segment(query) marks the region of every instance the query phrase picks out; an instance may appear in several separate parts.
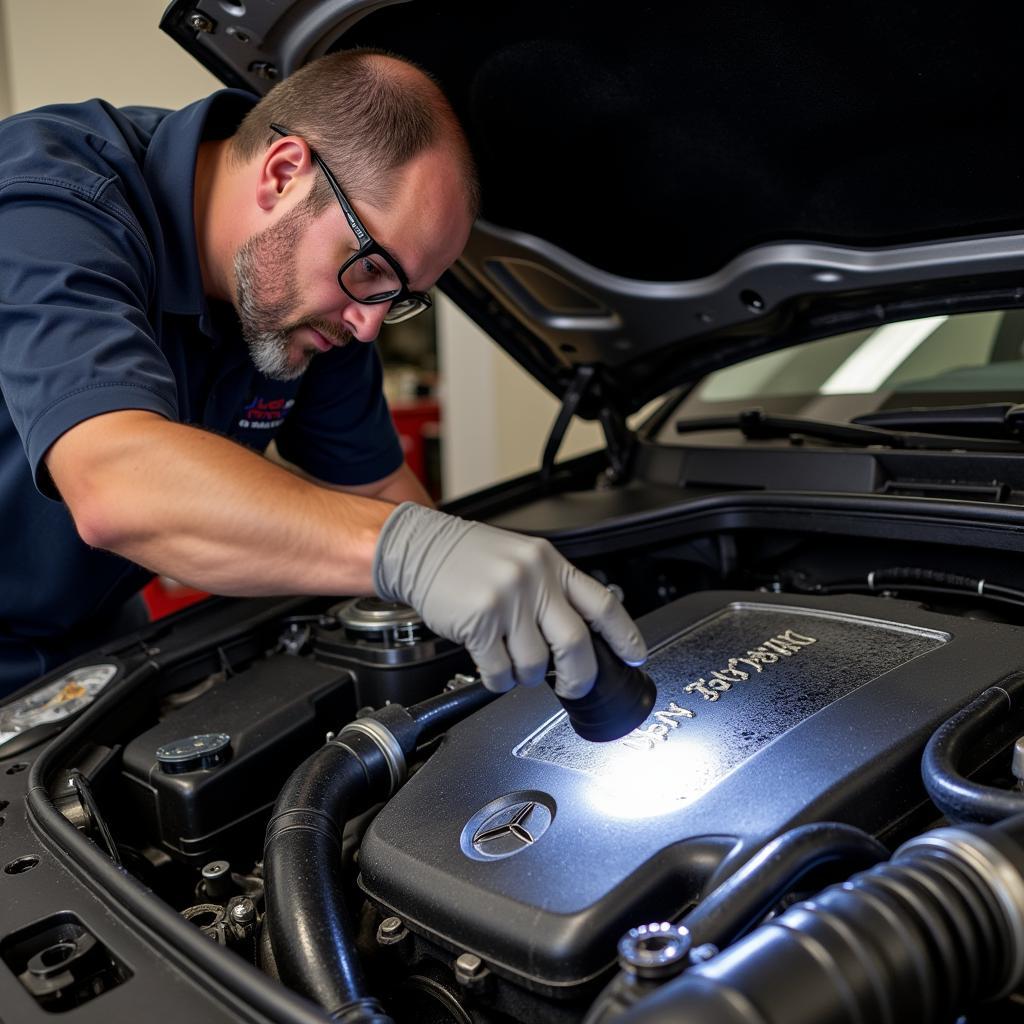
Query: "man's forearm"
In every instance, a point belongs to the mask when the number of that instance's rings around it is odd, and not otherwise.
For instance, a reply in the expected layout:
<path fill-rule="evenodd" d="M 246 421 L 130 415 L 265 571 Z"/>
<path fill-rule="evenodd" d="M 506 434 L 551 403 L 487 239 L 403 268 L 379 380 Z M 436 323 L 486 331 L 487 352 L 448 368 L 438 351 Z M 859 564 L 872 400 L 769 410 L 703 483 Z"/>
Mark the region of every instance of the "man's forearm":
<path fill-rule="evenodd" d="M 491 689 L 541 681 L 553 655 L 560 694 L 574 700 L 589 691 L 598 670 L 588 627 L 602 633 L 619 657 L 637 665 L 647 653 L 641 634 L 616 598 L 602 585 L 576 570 L 546 541 L 462 520 L 411 501 L 398 505 L 317 485 L 221 437 L 138 411 L 118 411 L 79 423 L 56 441 L 46 456 L 46 464 L 86 543 L 109 549 L 149 568 L 213 592 L 232 595 L 373 593 L 412 605 L 435 632 L 466 647 Z"/>
<path fill-rule="evenodd" d="M 434 507 L 433 500 L 407 464 L 404 465 L 374 492 L 374 497 L 396 504 L 406 501 L 412 501 L 428 507 Z"/>
<path fill-rule="evenodd" d="M 380 499 L 396 505 L 404 501 L 413 501 L 429 507 L 434 507 L 433 500 L 405 461 L 397 470 L 385 477 L 370 484 L 354 485 L 331 484 L 317 479 L 298 466 L 285 459 L 272 442 L 265 454 L 272 461 L 309 481 L 331 489 L 355 495 Z"/>
<path fill-rule="evenodd" d="M 123 411 L 94 418 L 76 426 L 56 442 L 46 457 L 48 468 L 87 543 L 113 551 L 153 570 L 215 593 L 241 595 L 280 593 L 372 593 L 371 566 L 377 535 L 394 506 L 389 503 L 330 490 L 300 478 L 224 438 L 143 412 Z"/>

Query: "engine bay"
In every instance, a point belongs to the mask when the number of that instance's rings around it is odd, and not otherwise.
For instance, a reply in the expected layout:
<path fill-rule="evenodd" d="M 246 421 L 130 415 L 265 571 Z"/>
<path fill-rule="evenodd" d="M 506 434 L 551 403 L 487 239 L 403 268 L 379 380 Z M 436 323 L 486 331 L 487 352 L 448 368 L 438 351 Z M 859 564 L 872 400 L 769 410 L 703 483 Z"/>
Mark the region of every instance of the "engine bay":
<path fill-rule="evenodd" d="M 547 690 L 516 690 L 452 729 L 446 743 L 377 816 L 363 840 L 360 857 L 361 885 L 373 902 L 446 948 L 470 951 L 519 984 L 549 993 L 578 990 L 609 967 L 617 938 L 639 921 L 676 919 L 707 892 L 726 859 L 743 860 L 779 832 L 811 820 L 839 820 L 879 835 L 914 810 L 915 746 L 967 699 L 1016 668 L 1013 631 L 999 626 L 944 619 L 901 607 L 899 623 L 871 617 L 878 603 L 865 598 L 787 598 L 709 592 L 677 600 L 641 622 L 653 649 L 647 668 L 658 686 L 659 704 L 646 723 L 616 743 L 590 744 L 574 735 Z M 955 667 L 966 661 L 980 667 L 966 680 Z M 501 830 L 518 817 L 521 834 Z"/>
<path fill-rule="evenodd" d="M 1024 668 L 1024 625 L 1013 590 L 957 573 L 958 550 L 736 531 L 583 561 L 588 571 L 623 592 L 648 642 L 657 703 L 645 722 L 618 741 L 594 744 L 576 736 L 549 687 L 519 688 L 497 698 L 483 692 L 466 651 L 431 634 L 413 610 L 374 598 L 220 603 L 73 670 L 77 679 L 121 681 L 148 672 L 101 728 L 56 754 L 46 796 L 93 849 L 193 931 L 270 979 L 338 1012 L 324 993 L 350 972 L 371 996 L 354 1004 L 352 1020 L 507 1022 L 678 1019 L 675 1003 L 659 1018 L 656 1001 L 676 983 L 694 980 L 830 886 L 896 864 L 887 858 L 951 825 L 1003 819 L 955 814 L 922 772 L 922 756 L 953 718 L 994 692 L 1009 702 L 955 760 L 977 785 L 1016 797 L 1011 752 L 1019 722 L 1015 681 Z M 131 979 L 124 955 L 100 942 L 95 920 L 55 916 L 0 938 L 0 953 L 44 1009 L 80 1007 Z M 50 948 L 83 941 L 93 952 L 43 991 L 30 965 Z M 15 728 L 0 758 L 18 756 L 33 730 Z M 633 967 L 685 947 L 673 971 Z M 1012 991 L 992 992 L 1001 1007 L 1015 1007 Z M 736 1021 L 790 1019 L 768 1012 Z"/>

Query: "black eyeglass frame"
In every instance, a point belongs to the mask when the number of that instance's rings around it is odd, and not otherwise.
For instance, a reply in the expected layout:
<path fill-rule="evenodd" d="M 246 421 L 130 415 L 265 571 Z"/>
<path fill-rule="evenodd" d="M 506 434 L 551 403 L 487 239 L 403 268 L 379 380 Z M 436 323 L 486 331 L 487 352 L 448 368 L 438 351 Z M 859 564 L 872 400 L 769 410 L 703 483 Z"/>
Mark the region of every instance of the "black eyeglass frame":
<path fill-rule="evenodd" d="M 309 146 L 310 157 L 321 170 L 335 195 L 359 246 L 357 250 L 340 268 L 337 275 L 338 283 L 345 294 L 360 304 L 372 305 L 388 302 L 393 308 L 405 302 L 413 303 L 409 309 L 385 315 L 384 322 L 390 324 L 407 320 L 431 307 L 432 301 L 429 294 L 410 290 L 408 278 L 402 267 L 370 234 L 358 217 L 336 178 L 314 148 Z M 394 271 L 402 286 L 395 291 L 364 298 L 354 295 L 344 284 L 343 278 L 344 272 L 359 259 L 372 254 L 379 255 Z M 271 123 L 269 127 L 283 138 L 294 134 L 279 124 Z"/>

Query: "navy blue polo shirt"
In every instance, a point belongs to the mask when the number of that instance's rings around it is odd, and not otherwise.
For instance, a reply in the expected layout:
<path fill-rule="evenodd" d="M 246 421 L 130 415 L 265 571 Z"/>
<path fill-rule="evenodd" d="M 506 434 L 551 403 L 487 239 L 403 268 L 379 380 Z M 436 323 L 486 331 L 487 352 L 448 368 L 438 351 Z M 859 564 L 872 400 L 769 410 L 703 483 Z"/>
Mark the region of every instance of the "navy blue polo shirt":
<path fill-rule="evenodd" d="M 380 360 L 373 345 L 354 344 L 316 356 L 300 381 L 274 382 L 257 372 L 251 361 L 231 306 L 204 298 L 192 219 L 195 157 L 201 141 L 229 136 L 256 99 L 247 93 L 228 89 L 175 112 L 140 107 L 117 109 L 100 100 L 41 108 L 0 123 L 0 694 L 96 643 L 109 618 L 152 574 L 115 555 L 85 546 L 48 478 L 42 456 L 63 433 L 85 419 L 114 410 L 142 409 L 217 432 L 261 453 L 273 438 L 283 456 L 327 483 L 364 485 L 397 470 L 403 456 L 382 394 Z M 252 501 L 273 515 L 274 495 L 253 494 Z"/>

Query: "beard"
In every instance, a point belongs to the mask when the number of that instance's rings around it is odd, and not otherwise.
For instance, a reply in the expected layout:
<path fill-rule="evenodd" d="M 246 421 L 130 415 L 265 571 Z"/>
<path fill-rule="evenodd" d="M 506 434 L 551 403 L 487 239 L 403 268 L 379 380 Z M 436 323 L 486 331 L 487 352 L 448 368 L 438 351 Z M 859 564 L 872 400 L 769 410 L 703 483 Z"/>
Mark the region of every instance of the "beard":
<path fill-rule="evenodd" d="M 318 350 L 299 345 L 293 334 L 296 329 L 307 326 L 338 345 L 348 344 L 352 336 L 326 319 L 315 317 L 295 319 L 295 314 L 300 305 L 299 282 L 295 269 L 297 248 L 311 214 L 301 205 L 287 214 L 276 224 L 252 236 L 235 253 L 236 307 L 242 334 L 257 370 L 270 379 L 280 381 L 295 380 L 303 374 Z"/>

